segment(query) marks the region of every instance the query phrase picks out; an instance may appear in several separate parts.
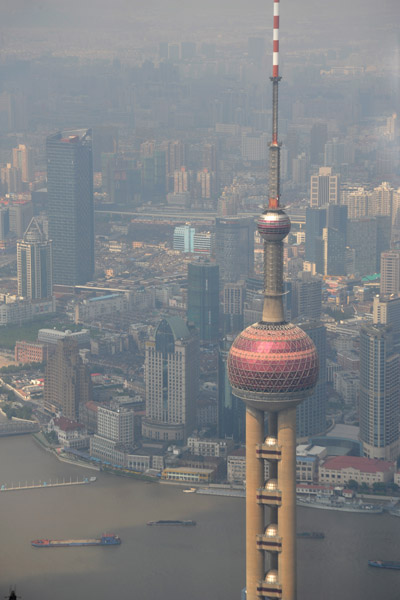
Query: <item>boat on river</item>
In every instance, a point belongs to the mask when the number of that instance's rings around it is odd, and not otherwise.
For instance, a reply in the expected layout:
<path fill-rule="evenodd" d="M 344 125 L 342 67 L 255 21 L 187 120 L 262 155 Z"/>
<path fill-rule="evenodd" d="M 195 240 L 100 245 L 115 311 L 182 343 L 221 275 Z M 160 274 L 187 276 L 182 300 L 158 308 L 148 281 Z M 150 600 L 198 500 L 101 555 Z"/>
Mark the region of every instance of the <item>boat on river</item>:
<path fill-rule="evenodd" d="M 400 562 L 386 561 L 373 561 L 369 560 L 368 563 L 369 566 L 383 569 L 400 570 Z"/>
<path fill-rule="evenodd" d="M 306 531 L 304 532 L 297 532 L 297 538 L 304 539 L 324 539 L 326 535 L 322 532 L 311 531 L 311 532 Z"/>
<path fill-rule="evenodd" d="M 196 525 L 196 521 L 190 520 L 161 520 L 157 521 L 151 521 L 147 522 L 148 527 L 149 526 L 194 526 Z"/>
<path fill-rule="evenodd" d="M 333 510 L 347 512 L 354 512 L 368 514 L 381 514 L 384 510 L 383 506 L 364 503 L 361 500 L 357 501 L 353 500 L 349 501 L 345 500 L 339 500 L 338 497 L 333 496 L 301 497 L 297 496 L 297 505 L 305 507 L 327 510 Z"/>
<path fill-rule="evenodd" d="M 93 546 L 112 546 L 121 544 L 121 540 L 119 536 L 112 534 L 104 534 L 98 539 L 80 539 L 72 540 L 74 539 L 64 540 L 55 540 L 43 539 L 33 540 L 31 543 L 32 546 L 38 548 L 72 547 Z"/>

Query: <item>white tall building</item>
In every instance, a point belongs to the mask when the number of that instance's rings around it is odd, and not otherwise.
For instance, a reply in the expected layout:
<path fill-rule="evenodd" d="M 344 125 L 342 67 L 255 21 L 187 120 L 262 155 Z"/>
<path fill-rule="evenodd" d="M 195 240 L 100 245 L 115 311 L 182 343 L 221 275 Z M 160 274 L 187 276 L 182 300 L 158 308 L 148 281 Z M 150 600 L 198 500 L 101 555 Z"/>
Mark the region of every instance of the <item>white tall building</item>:
<path fill-rule="evenodd" d="M 134 441 L 134 411 L 116 403 L 108 407 L 99 406 L 97 413 L 98 427 L 97 425 L 98 436 L 100 436 L 125 445 L 132 445 Z"/>
<path fill-rule="evenodd" d="M 320 167 L 318 175 L 311 175 L 311 182 L 310 205 L 312 207 L 318 207 L 330 204 L 339 204 L 340 183 L 340 179 L 339 175 L 333 175 L 331 167 Z"/>
<path fill-rule="evenodd" d="M 195 422 L 195 412 L 198 393 L 199 379 L 198 364 L 199 360 L 198 339 L 193 330 L 179 317 L 166 317 L 160 322 L 156 329 L 154 338 L 146 343 L 145 360 L 146 408 L 146 417 L 143 421 L 142 430 L 143 436 L 147 438 L 165 441 L 186 440 L 189 434 L 193 431 Z"/>

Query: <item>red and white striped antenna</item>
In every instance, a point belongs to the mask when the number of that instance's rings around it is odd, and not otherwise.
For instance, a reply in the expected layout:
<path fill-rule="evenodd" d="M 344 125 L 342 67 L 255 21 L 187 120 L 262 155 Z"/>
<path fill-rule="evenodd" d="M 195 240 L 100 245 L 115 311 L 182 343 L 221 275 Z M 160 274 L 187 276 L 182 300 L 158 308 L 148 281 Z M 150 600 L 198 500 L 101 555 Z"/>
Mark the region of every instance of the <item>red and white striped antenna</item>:
<path fill-rule="evenodd" d="M 272 140 L 270 145 L 269 156 L 269 208 L 274 209 L 279 208 L 280 185 L 280 145 L 278 139 L 278 85 L 281 78 L 279 74 L 279 16 L 280 0 L 274 0 L 273 4 L 274 8 L 273 23 L 273 58 L 272 75 L 271 79 L 273 86 L 272 119 Z"/>
<path fill-rule="evenodd" d="M 273 67 L 272 78 L 279 77 L 279 0 L 274 0 L 274 6 L 273 29 Z"/>

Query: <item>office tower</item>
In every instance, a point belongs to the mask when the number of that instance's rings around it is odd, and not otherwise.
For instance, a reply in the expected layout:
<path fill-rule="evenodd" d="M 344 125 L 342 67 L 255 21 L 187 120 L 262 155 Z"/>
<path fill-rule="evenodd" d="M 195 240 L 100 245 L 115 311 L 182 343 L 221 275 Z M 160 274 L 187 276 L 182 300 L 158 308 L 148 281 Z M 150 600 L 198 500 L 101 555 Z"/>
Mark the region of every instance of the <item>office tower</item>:
<path fill-rule="evenodd" d="M 303 320 L 308 319 L 318 319 L 321 317 L 322 303 L 322 282 L 321 278 L 317 276 L 313 276 L 311 272 L 305 271 L 298 272 L 297 278 L 291 281 L 291 319 L 298 318 Z"/>
<path fill-rule="evenodd" d="M 303 400 L 311 395 L 318 379 L 318 358 L 314 344 L 302 329 L 285 321 L 283 302 L 283 240 L 290 231 L 290 220 L 280 205 L 279 181 L 280 147 L 278 136 L 279 34 L 279 0 L 274 0 L 274 43 L 272 83 L 273 87 L 272 130 L 272 142 L 270 146 L 269 205 L 258 220 L 258 230 L 264 241 L 264 303 L 262 320 L 244 330 L 233 342 L 228 357 L 228 374 L 234 395 L 244 400 L 246 407 L 246 586 L 247 600 L 257 600 L 261 597 L 271 597 L 295 600 L 296 596 L 296 407 Z M 269 461 L 269 480 L 264 481 L 264 459 Z M 268 412 L 268 437 L 264 436 L 264 416 Z M 269 523 L 265 526 L 264 506 L 269 508 Z M 265 574 L 265 552 L 269 553 L 269 568 Z"/>
<path fill-rule="evenodd" d="M 1 182 L 4 192 L 9 194 L 20 193 L 22 192 L 22 186 L 21 173 L 20 169 L 15 167 L 9 163 L 0 170 Z"/>
<path fill-rule="evenodd" d="M 253 273 L 254 265 L 254 226 L 252 218 L 239 218 L 235 217 L 227 218 L 216 217 L 216 260 L 220 267 L 220 276 L 222 281 L 226 283 L 230 283 L 245 279 Z"/>
<path fill-rule="evenodd" d="M 379 325 L 363 326 L 360 332 L 360 398 L 359 402 L 360 422 L 360 439 L 363 445 L 364 455 L 370 458 L 390 460 L 396 460 L 400 452 L 400 435 L 399 431 L 400 419 L 399 403 L 400 399 L 400 384 L 399 355 L 395 351 L 392 326 Z"/>
<path fill-rule="evenodd" d="M 193 252 L 195 229 L 189 225 L 175 227 L 173 235 L 173 249 L 179 251 L 187 253 L 189 252 Z"/>
<path fill-rule="evenodd" d="M 166 152 L 163 150 L 154 150 L 149 156 L 149 153 L 154 146 L 153 142 L 149 142 L 148 147 L 143 148 L 142 171 L 142 190 L 144 197 L 150 201 L 160 201 L 165 198 L 166 190 Z M 141 146 L 141 152 L 144 145 L 143 143 Z"/>
<path fill-rule="evenodd" d="M 197 332 L 178 317 L 168 317 L 161 320 L 152 339 L 146 343 L 145 358 L 146 412 L 146 417 L 143 421 L 142 432 L 144 437 L 162 441 L 181 441 L 186 439 L 194 429 L 195 421 L 195 411 L 198 393 L 199 379 L 199 354 Z"/>
<path fill-rule="evenodd" d="M 14 233 L 18 239 L 22 239 L 25 232 L 30 223 L 33 216 L 33 205 L 32 201 L 28 200 L 15 200 L 9 204 L 9 221 L 10 231 Z"/>
<path fill-rule="evenodd" d="M 322 275 L 331 275 L 336 276 L 341 275 L 345 275 L 345 252 L 346 248 L 345 239 L 345 235 L 342 231 L 328 227 L 324 228 L 322 233 L 323 245 L 323 268 Z"/>
<path fill-rule="evenodd" d="M 94 230 L 92 153 L 91 130 L 81 130 L 59 132 L 48 137 L 46 146 L 47 158 L 48 204 L 49 236 L 53 245 L 53 280 L 55 284 L 77 285 L 85 283 L 93 278 L 94 270 Z"/>
<path fill-rule="evenodd" d="M 318 207 L 330 204 L 339 204 L 340 192 L 340 176 L 332 174 L 332 169 L 329 167 L 320 167 L 318 175 L 311 176 L 311 183 L 310 206 L 313 207 Z"/>
<path fill-rule="evenodd" d="M 245 288 L 244 282 L 237 282 L 239 283 L 225 284 L 223 291 L 223 329 L 224 333 L 237 332 L 242 330 L 244 325 L 243 316 Z"/>
<path fill-rule="evenodd" d="M 238 443 L 245 443 L 245 406 L 244 402 L 233 394 L 227 371 L 227 361 L 230 348 L 234 339 L 233 335 L 228 335 L 219 341 L 218 356 L 217 389 L 218 389 L 218 420 L 217 433 L 219 438 L 231 438 Z"/>
<path fill-rule="evenodd" d="M 217 340 L 219 336 L 219 266 L 208 262 L 196 262 L 188 265 L 188 285 L 187 308 L 187 320 L 195 325 L 199 332 L 200 341 L 205 342 L 209 342 Z"/>
<path fill-rule="evenodd" d="M 52 242 L 47 239 L 41 224 L 36 218 L 32 218 L 22 240 L 17 242 L 17 265 L 18 295 L 33 300 L 52 297 Z"/>
<path fill-rule="evenodd" d="M 5 241 L 10 231 L 9 222 L 9 208 L 7 207 L 0 207 L 0 241 Z"/>
<path fill-rule="evenodd" d="M 374 297 L 373 304 L 373 324 L 382 324 L 391 326 L 393 333 L 393 342 L 396 352 L 399 352 L 400 346 L 400 296 L 396 295 L 388 296 L 378 295 Z"/>
<path fill-rule="evenodd" d="M 97 411 L 97 434 L 102 437 L 119 443 L 125 445 L 132 445 L 134 442 L 134 410 L 123 406 L 117 402 L 112 402 L 109 407 L 102 406 L 98 406 Z"/>
<path fill-rule="evenodd" d="M 302 152 L 292 159 L 292 181 L 295 186 L 304 187 L 306 186 L 309 172 L 309 168 L 308 161 L 306 154 Z"/>
<path fill-rule="evenodd" d="M 316 320 L 297 322 L 298 326 L 305 331 L 313 342 L 317 351 L 319 362 L 319 374 L 317 383 L 313 393 L 310 397 L 305 399 L 297 408 L 296 414 L 297 420 L 297 437 L 303 438 L 322 433 L 326 430 L 326 410 L 327 406 L 326 373 L 326 328 L 322 323 Z"/>
<path fill-rule="evenodd" d="M 30 183 L 33 179 L 33 154 L 32 149 L 23 144 L 19 144 L 17 148 L 13 148 L 12 154 L 13 158 L 13 167 L 19 169 L 21 174 L 21 181 L 24 183 Z"/>
<path fill-rule="evenodd" d="M 391 222 L 391 218 L 392 217 L 388 216 L 379 215 L 375 217 L 376 223 L 376 272 L 378 273 L 380 270 L 380 259 L 382 253 L 390 250 L 391 244 L 392 229 Z"/>
<path fill-rule="evenodd" d="M 118 151 L 118 130 L 116 126 L 112 125 L 103 125 L 99 126 L 95 126 L 92 131 L 93 135 L 93 143 L 92 147 L 93 157 L 93 170 L 96 172 L 102 170 L 102 154 L 116 154 Z"/>
<path fill-rule="evenodd" d="M 310 133 L 310 159 L 312 165 L 322 164 L 324 156 L 324 149 L 327 139 L 328 134 L 327 131 L 327 124 L 323 122 L 318 122 L 313 124 Z"/>
<path fill-rule="evenodd" d="M 322 232 L 326 225 L 327 213 L 326 208 L 316 208 L 306 207 L 306 224 L 305 231 L 306 235 L 305 244 L 305 260 L 316 265 L 316 271 L 319 273 L 323 273 L 323 247 Z"/>
<path fill-rule="evenodd" d="M 92 398 L 92 390 L 90 374 L 80 355 L 77 341 L 68 336 L 63 339 L 60 339 L 57 343 L 55 351 L 49 356 L 45 371 L 44 392 L 44 404 L 46 408 L 52 412 L 61 411 L 63 416 L 74 421 L 78 418 L 80 404 L 90 401 Z"/>
<path fill-rule="evenodd" d="M 347 241 L 348 245 L 354 252 L 354 266 L 355 272 L 362 276 L 376 272 L 376 261 L 377 253 L 376 249 L 377 237 L 377 223 L 375 218 L 363 218 L 361 219 L 349 219 L 347 227 Z"/>
<path fill-rule="evenodd" d="M 400 290 L 400 251 L 391 250 L 391 251 L 381 253 L 380 270 L 381 274 L 380 293 L 383 295 L 399 294 Z"/>

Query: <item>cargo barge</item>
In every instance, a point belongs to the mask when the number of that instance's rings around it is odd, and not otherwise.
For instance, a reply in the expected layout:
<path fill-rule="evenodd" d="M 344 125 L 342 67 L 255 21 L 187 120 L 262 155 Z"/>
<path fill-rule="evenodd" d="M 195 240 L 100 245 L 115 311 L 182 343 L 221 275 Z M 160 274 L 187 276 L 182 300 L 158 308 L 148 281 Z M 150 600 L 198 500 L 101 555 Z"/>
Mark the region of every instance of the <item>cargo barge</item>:
<path fill-rule="evenodd" d="M 400 562 L 384 561 L 373 561 L 369 560 L 368 563 L 369 566 L 383 569 L 400 570 Z"/>
<path fill-rule="evenodd" d="M 33 540 L 31 543 L 32 546 L 38 548 L 72 547 L 93 546 L 108 546 L 119 545 L 121 544 L 121 540 L 119 536 L 112 534 L 104 534 L 98 539 L 67 540 L 55 540 L 43 539 Z"/>
<path fill-rule="evenodd" d="M 148 527 L 149 526 L 194 526 L 196 525 L 196 521 L 190 520 L 161 520 L 157 521 L 151 521 L 147 522 Z"/>
<path fill-rule="evenodd" d="M 324 539 L 326 535 L 322 532 L 317 532 L 313 531 L 309 532 L 305 531 L 307 532 L 298 532 L 297 534 L 297 538 L 306 539 Z"/>

